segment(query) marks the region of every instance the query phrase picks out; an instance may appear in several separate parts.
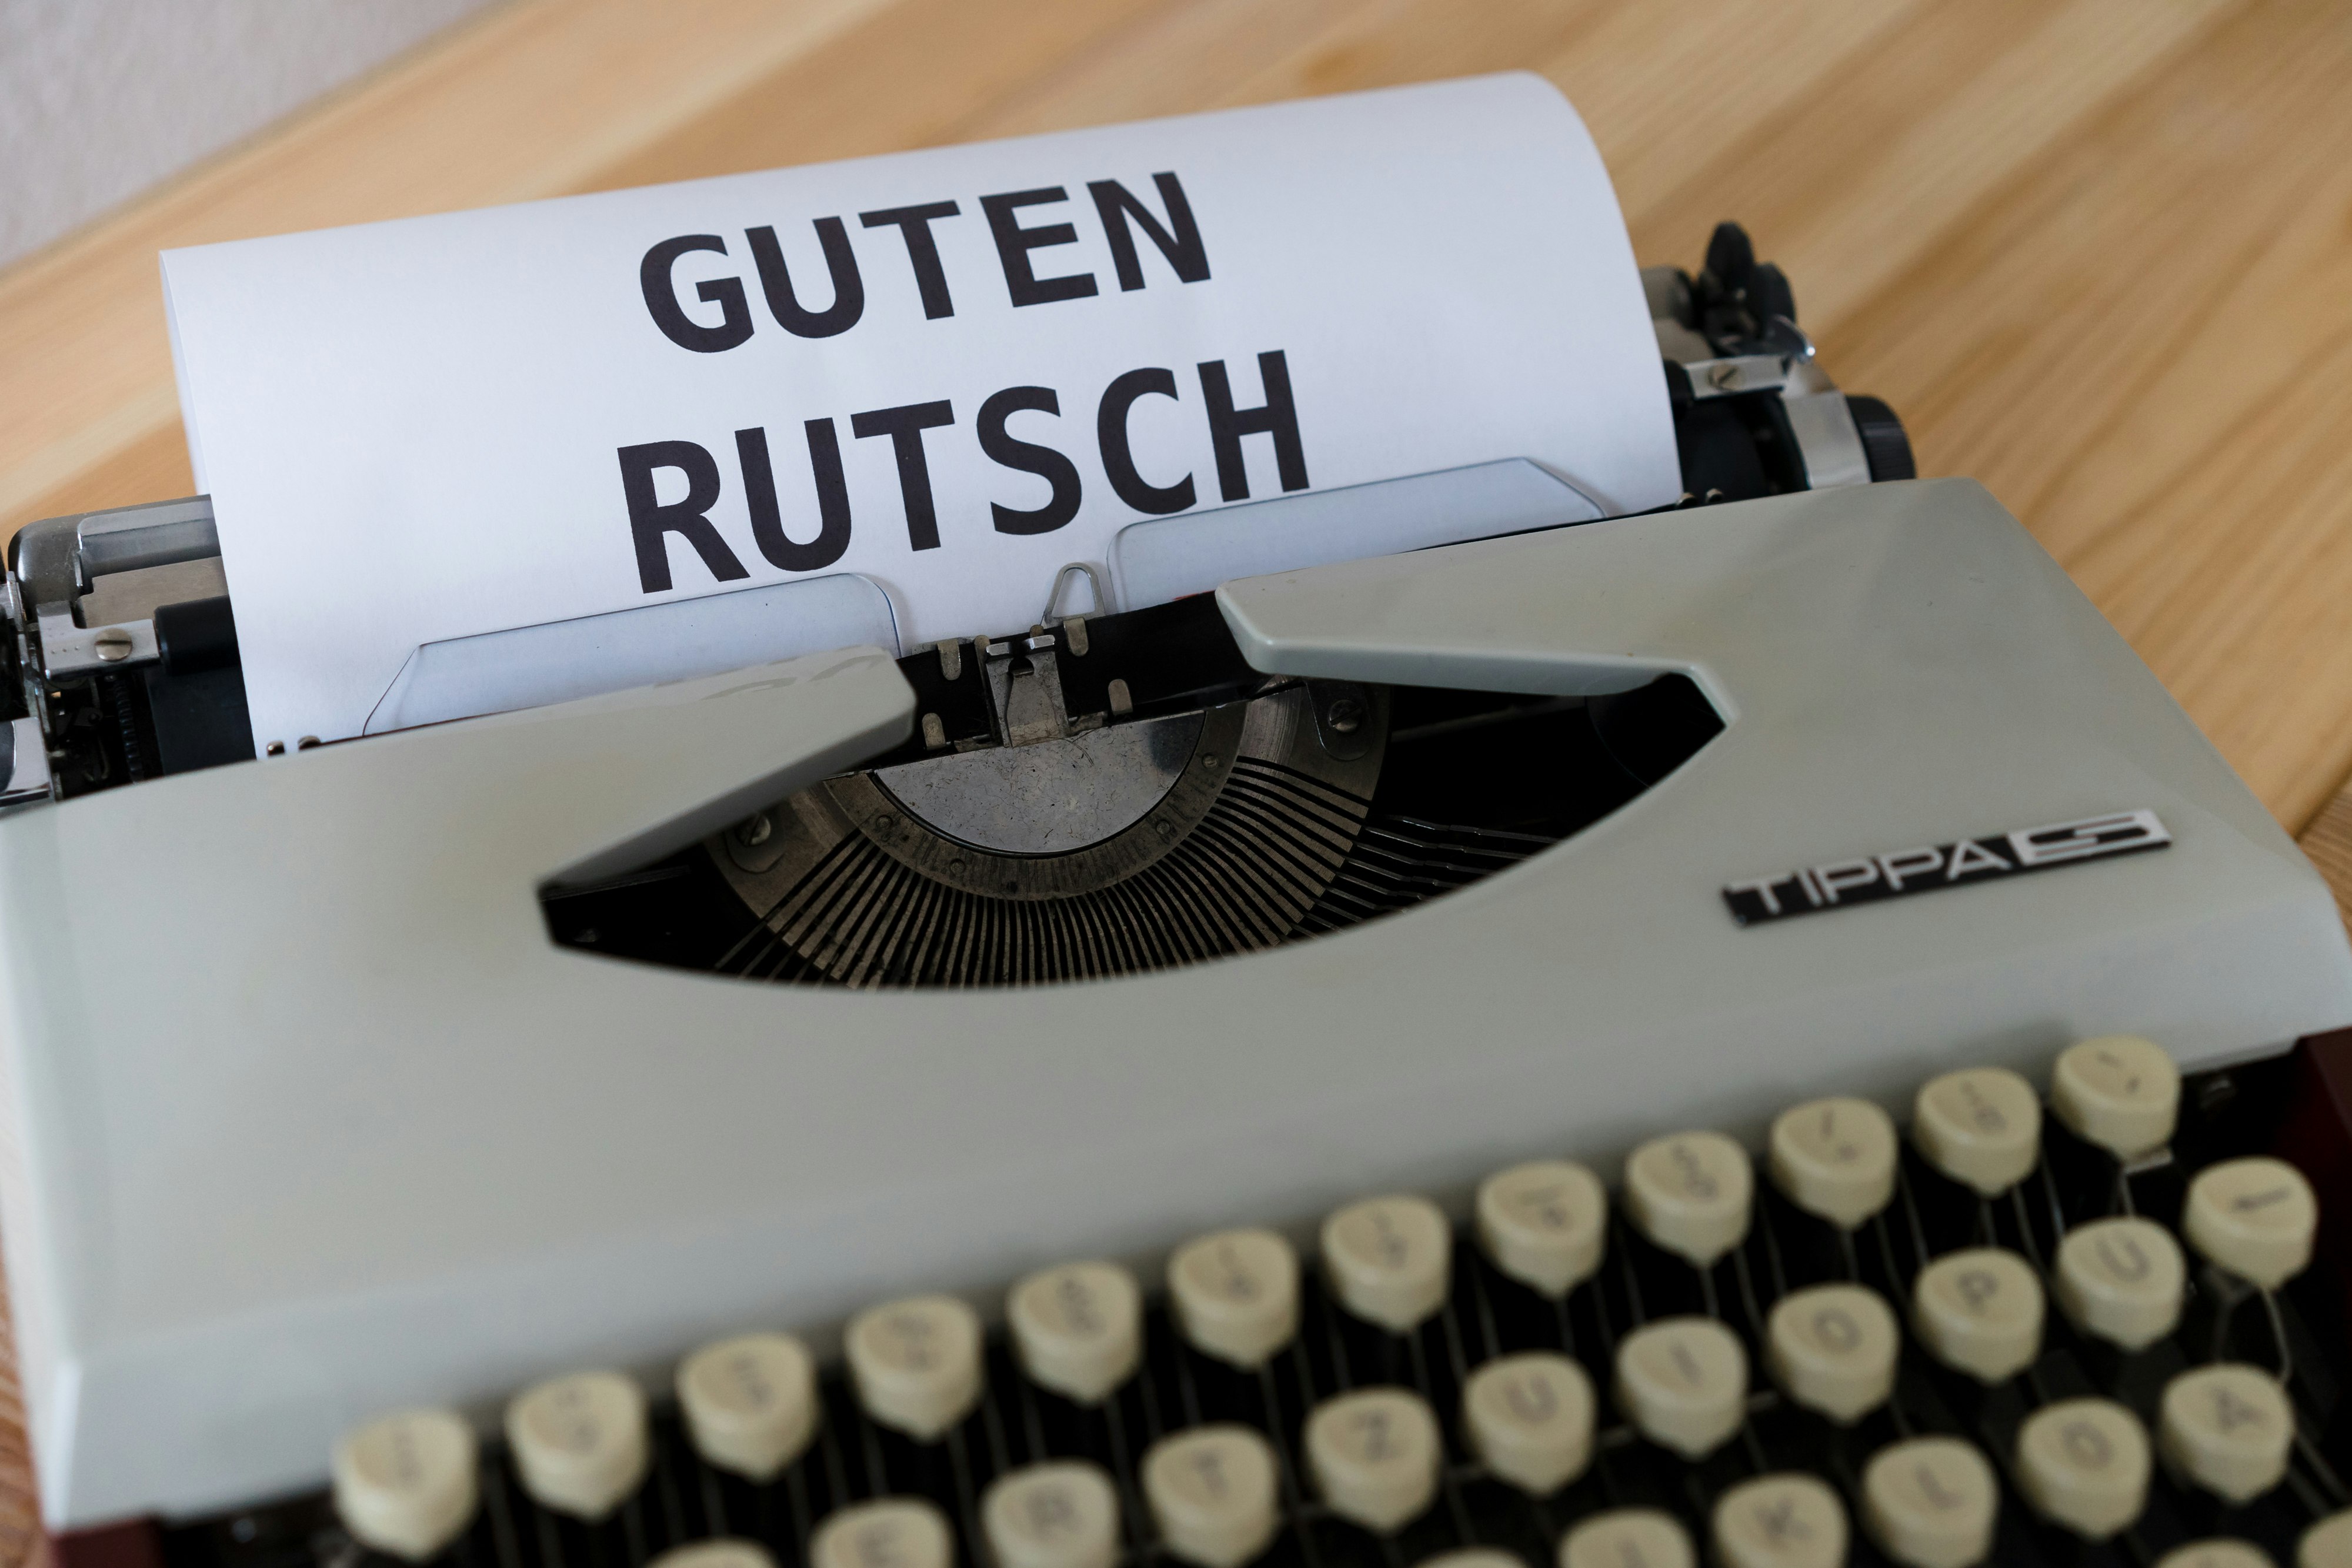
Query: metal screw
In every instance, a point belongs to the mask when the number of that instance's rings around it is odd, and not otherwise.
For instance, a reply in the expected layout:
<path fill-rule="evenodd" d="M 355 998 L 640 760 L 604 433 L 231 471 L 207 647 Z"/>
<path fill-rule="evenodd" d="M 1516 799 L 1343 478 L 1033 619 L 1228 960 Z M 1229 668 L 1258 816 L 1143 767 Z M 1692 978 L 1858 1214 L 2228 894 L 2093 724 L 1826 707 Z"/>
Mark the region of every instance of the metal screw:
<path fill-rule="evenodd" d="M 772 836 L 773 825 L 765 812 L 756 815 L 740 826 L 737 831 L 738 840 L 747 847 L 757 847 L 766 842 Z"/>
<path fill-rule="evenodd" d="M 110 662 L 119 662 L 130 657 L 133 645 L 130 633 L 119 627 L 110 627 L 101 631 L 94 640 L 94 650 L 100 659 Z"/>
<path fill-rule="evenodd" d="M 1364 705 L 1357 699 L 1343 697 L 1333 701 L 1326 710 L 1326 724 L 1335 733 L 1343 735 L 1354 733 L 1362 724 L 1364 714 Z"/>

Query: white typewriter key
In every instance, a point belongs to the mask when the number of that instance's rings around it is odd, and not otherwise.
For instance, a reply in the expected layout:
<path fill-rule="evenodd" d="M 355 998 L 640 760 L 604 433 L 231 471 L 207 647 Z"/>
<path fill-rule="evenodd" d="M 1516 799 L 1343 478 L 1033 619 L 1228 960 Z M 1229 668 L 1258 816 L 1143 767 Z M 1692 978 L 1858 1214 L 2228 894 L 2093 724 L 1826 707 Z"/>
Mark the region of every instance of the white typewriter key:
<path fill-rule="evenodd" d="M 1681 1317 L 1655 1321 L 1622 1340 L 1616 1360 L 1615 1395 L 1620 1407 L 1635 1427 L 1650 1440 L 1694 1460 L 1710 1452 L 1737 1432 L 1743 1419 L 1748 1382 L 1747 1356 L 1738 1338 L 1720 1323 L 1704 1317 Z"/>
<path fill-rule="evenodd" d="M 2082 1138 L 2128 1162 L 2169 1142 L 2177 1124 L 2180 1089 L 2179 1073 L 2167 1052 L 2151 1041 L 2134 1036 L 2107 1036 L 2082 1041 L 2062 1053 L 2053 1068 L 2051 1102 L 2058 1119 Z"/>
<path fill-rule="evenodd" d="M 1653 1510 L 1622 1509 L 1593 1515 L 1570 1531 L 1560 1545 L 1558 1568 L 1696 1568 L 1697 1558 L 1685 1531 L 1671 1515 Z"/>
<path fill-rule="evenodd" d="M 1163 1438 L 1146 1454 L 1141 1469 L 1142 1489 L 1163 1542 L 1171 1554 L 1204 1568 L 1238 1568 L 1261 1554 L 1277 1531 L 1277 1459 L 1269 1442 L 1254 1429 L 1235 1424 L 1192 1428 Z"/>
<path fill-rule="evenodd" d="M 1547 1496 L 1583 1472 L 1591 1454 L 1596 1404 L 1589 1378 L 1575 1362 L 1554 1352 L 1528 1352 L 1491 1361 L 1471 1375 L 1463 1392 L 1464 1424 L 1470 1444 L 1491 1472 L 1534 1496 Z"/>
<path fill-rule="evenodd" d="M 1255 1228 L 1213 1233 L 1187 1243 L 1170 1258 L 1167 1282 L 1176 1318 L 1188 1342 L 1204 1353 L 1247 1370 L 1258 1367 L 1294 1339 L 1298 1322 L 1298 1264 L 1289 1241 L 1273 1232 Z"/>
<path fill-rule="evenodd" d="M 1951 1437 L 1922 1437 L 1896 1443 L 1878 1451 L 1864 1470 L 1862 1489 L 1865 1527 L 1887 1556 L 1908 1568 L 1972 1568 L 1989 1556 L 1999 1510 L 1999 1488 L 1991 1466 L 1971 1444 Z"/>
<path fill-rule="evenodd" d="M 1793 1472 L 1763 1476 L 1733 1488 L 1720 1497 L 1712 1513 L 1711 1531 L 1717 1557 L 1726 1568 L 1843 1568 L 1847 1557 L 1848 1526 L 1843 1504 L 1831 1488 L 1812 1476 Z"/>
<path fill-rule="evenodd" d="M 602 1520 L 639 1485 L 649 1459 L 646 1401 L 635 1381 L 613 1372 L 589 1372 L 555 1378 L 529 1388 L 508 1405 L 505 1419 L 507 1439 L 526 1489 L 541 1505 L 592 1521 Z"/>
<path fill-rule="evenodd" d="M 1915 1284 L 1913 1320 L 1916 1335 L 1938 1360 L 1989 1384 L 2003 1381 L 2029 1366 L 2040 1352 L 2045 1309 L 2041 1284 L 2028 1265 L 2015 1254 L 1998 1248 L 1978 1248 L 1947 1255 L 1919 1273 Z"/>
<path fill-rule="evenodd" d="M 765 1548 L 746 1539 L 710 1539 L 671 1549 L 653 1558 L 648 1568 L 775 1568 L 774 1560 Z"/>
<path fill-rule="evenodd" d="M 873 1419 L 923 1441 L 934 1440 L 954 1426 L 976 1403 L 982 1389 L 982 1331 L 977 1314 L 962 1301 L 944 1295 L 908 1298 L 868 1310 L 853 1320 L 845 1336 L 845 1354 L 862 1405 Z"/>
<path fill-rule="evenodd" d="M 2027 1500 L 2046 1518 L 2091 1540 L 2106 1540 L 2136 1521 L 2145 1506 L 2151 1474 L 2150 1445 L 2137 1418 L 2126 1407 L 2108 1400 L 2086 1397 L 2044 1406 L 2022 1425 L 2017 1442 L 2017 1477 Z"/>
<path fill-rule="evenodd" d="M 1407 1332 L 1439 1310 L 1445 1300 L 1451 1280 L 1451 1230 L 1442 1211 L 1427 1199 L 1412 1195 L 1392 1195 L 1360 1201 L 1336 1211 L 1327 1220 L 1321 1231 L 1321 1251 L 1336 1296 L 1351 1313 L 1396 1332 Z"/>
<path fill-rule="evenodd" d="M 1446 1552 L 1423 1560 L 1416 1568 L 1527 1568 L 1526 1563 L 1514 1552 L 1492 1548 L 1467 1548 Z"/>
<path fill-rule="evenodd" d="M 2172 1331 L 2180 1315 L 2186 1285 L 2186 1265 L 2179 1245 L 2164 1227 L 2142 1218 L 2113 1218 L 2080 1226 L 2068 1233 L 2058 1252 L 2055 1284 L 2059 1306 L 2077 1329 L 2132 1351 L 2142 1349 Z"/>
<path fill-rule="evenodd" d="M 1423 1513 L 1434 1498 L 1443 1454 L 1438 1427 L 1427 1405 L 1416 1394 L 1395 1388 L 1372 1388 L 1339 1396 L 1318 1405 L 1306 1424 L 1306 1447 L 1318 1491 L 1337 1513 L 1377 1532 L 1391 1531 Z"/>
<path fill-rule="evenodd" d="M 1770 1374 L 1794 1402 L 1848 1425 L 1885 1402 L 1892 1392 L 1900 1350 L 1900 1332 L 1892 1310 L 1874 1291 L 1860 1286 L 1832 1284 L 1790 1294 L 1773 1310 L 1769 1321 L 1767 1354 Z"/>
<path fill-rule="evenodd" d="M 333 1495 L 337 1512 L 352 1536 L 366 1547 L 419 1563 L 436 1554 L 467 1528 L 478 1505 L 477 1446 L 472 1427 L 454 1411 L 423 1408 L 386 1415 L 346 1436 L 337 1445 L 332 1457 Z"/>
<path fill-rule="evenodd" d="M 2318 1521 L 2304 1533 L 2297 1547 L 2295 1568 L 2352 1568 L 2352 1510 L 2347 1510 Z"/>
<path fill-rule="evenodd" d="M 2317 1203 L 2306 1180 L 2295 1167 L 2273 1158 L 2254 1157 L 2225 1162 L 2204 1170 L 2189 1184 L 2181 1226 L 2189 1243 L 2211 1262 L 2258 1285 L 2273 1289 L 2300 1273 L 2311 1258 L 2317 1224 Z"/>
<path fill-rule="evenodd" d="M 879 1500 L 840 1510 L 828 1516 L 813 1533 L 809 1548 L 809 1568 L 954 1568 L 954 1545 L 947 1521 L 934 1505 L 921 1500 L 898 1498 Z"/>
<path fill-rule="evenodd" d="M 1031 1275 L 1016 1285 L 1008 1298 L 1007 1315 L 1023 1367 L 1033 1382 L 1083 1404 L 1098 1404 L 1135 1372 L 1141 1352 L 1141 1294 L 1133 1276 L 1124 1268 L 1105 1262 L 1085 1262 L 1056 1267 Z"/>
<path fill-rule="evenodd" d="M 2156 1563 L 2156 1568 L 2276 1568 L 2271 1558 L 2257 1547 L 2240 1540 L 2215 1539 L 2185 1545 L 2168 1552 Z"/>
<path fill-rule="evenodd" d="M 2253 1366 L 2238 1363 L 2207 1365 L 2179 1374 L 2169 1381 L 2161 1398 L 2158 1446 L 2168 1468 L 2181 1479 L 2241 1505 L 2275 1487 L 2284 1477 L 2295 1429 L 2294 1409 L 2274 1376 Z"/>
<path fill-rule="evenodd" d="M 771 1479 L 803 1450 L 815 1428 L 819 1409 L 810 1356 L 799 1339 L 784 1334 L 761 1333 L 732 1338 L 702 1348 L 679 1365 L 676 1380 L 677 1393 L 695 1448 L 706 1462 L 759 1482 Z"/>
<path fill-rule="evenodd" d="M 1897 1138 L 1892 1119 L 1876 1104 L 1858 1099 L 1838 1098 L 1811 1101 L 1786 1110 L 1772 1123 L 1769 1142 L 1769 1165 L 1774 1182 L 1795 1205 L 1843 1228 L 1853 1229 L 1884 1208 L 1894 1194 L 1898 1156 Z"/>
<path fill-rule="evenodd" d="M 1008 1473 L 990 1487 L 982 1501 L 983 1528 L 996 1568 L 1111 1568 L 1118 1554 L 1119 1510 L 1111 1480 L 1099 1468 L 1086 1462 L 1060 1461 L 1034 1465 Z"/>
<path fill-rule="evenodd" d="M 1947 1175 L 1989 1196 L 2007 1190 L 2031 1172 L 2039 1158 L 2041 1110 L 2036 1092 L 2021 1076 L 2003 1068 L 1973 1068 L 1945 1074 L 1922 1086 L 1915 1101 L 1913 1138 L 1929 1162 Z"/>
<path fill-rule="evenodd" d="M 1502 1272 L 1549 1298 L 1562 1297 L 1594 1273 L 1603 1255 L 1608 1201 L 1601 1180 L 1584 1165 L 1566 1161 L 1538 1161 L 1517 1165 L 1490 1176 L 1480 1187 L 1475 1205 L 1477 1232 L 1484 1251 Z"/>
<path fill-rule="evenodd" d="M 1748 1152 L 1736 1141 L 1718 1133 L 1701 1131 L 1670 1135 L 1641 1145 L 1626 1161 L 1624 1194 L 1631 1216 L 1645 1236 L 1664 1249 L 1706 1268 L 1740 1244 L 1749 1229 L 1753 1198 L 1753 1174 Z"/>

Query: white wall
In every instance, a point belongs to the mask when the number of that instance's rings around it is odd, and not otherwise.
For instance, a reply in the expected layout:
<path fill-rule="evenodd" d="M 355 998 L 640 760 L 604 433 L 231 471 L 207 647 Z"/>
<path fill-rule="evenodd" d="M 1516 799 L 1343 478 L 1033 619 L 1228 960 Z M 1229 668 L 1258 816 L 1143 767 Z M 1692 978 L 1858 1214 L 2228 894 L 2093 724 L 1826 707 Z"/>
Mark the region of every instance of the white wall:
<path fill-rule="evenodd" d="M 0 0 L 0 267 L 30 252 L 417 43 L 491 0 Z"/>

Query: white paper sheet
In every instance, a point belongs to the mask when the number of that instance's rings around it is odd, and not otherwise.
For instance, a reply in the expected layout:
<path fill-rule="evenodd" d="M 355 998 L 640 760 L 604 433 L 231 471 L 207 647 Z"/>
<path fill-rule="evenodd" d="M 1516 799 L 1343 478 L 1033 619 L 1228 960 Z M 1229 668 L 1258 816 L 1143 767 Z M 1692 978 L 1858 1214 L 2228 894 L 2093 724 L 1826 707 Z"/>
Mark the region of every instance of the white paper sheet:
<path fill-rule="evenodd" d="M 257 743 L 354 735 L 419 645 L 824 573 L 864 573 L 889 591 L 905 644 L 1026 627 L 1065 563 L 1102 561 L 1113 533 L 1140 518 L 1510 458 L 1535 458 L 1612 513 L 1671 501 L 1680 487 L 1672 424 L 1638 276 L 1605 170 L 1574 110 L 1540 78 L 1516 74 L 172 251 L 162 261 L 197 482 L 214 497 Z"/>

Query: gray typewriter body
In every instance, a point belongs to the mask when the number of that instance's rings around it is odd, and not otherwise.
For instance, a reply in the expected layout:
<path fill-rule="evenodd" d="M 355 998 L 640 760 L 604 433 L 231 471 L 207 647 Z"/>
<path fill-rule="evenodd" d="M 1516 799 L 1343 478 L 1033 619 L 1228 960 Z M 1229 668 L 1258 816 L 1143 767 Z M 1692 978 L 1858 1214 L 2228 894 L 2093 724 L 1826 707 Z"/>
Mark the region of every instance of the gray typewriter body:
<path fill-rule="evenodd" d="M 712 1333 L 764 1322 L 814 1331 L 888 1293 L 943 1286 L 982 1293 L 1034 1266 L 1089 1254 L 1141 1258 L 1218 1223 L 1307 1223 L 1345 1197 L 1406 1186 L 1454 1196 L 1503 1161 L 1567 1151 L 1602 1163 L 1675 1115 L 1753 1138 L 1777 1109 L 1814 1092 L 1900 1097 L 1943 1066 L 2038 1062 L 2072 1038 L 2125 1029 L 2163 1039 L 2190 1070 L 2252 1058 L 2352 1020 L 2352 959 L 2329 890 L 2140 662 L 2022 529 L 1973 483 L 1936 481 L 1832 489 L 1571 527 L 1224 584 L 1214 604 L 1244 659 L 1267 676 L 1591 698 L 1684 675 L 1721 715 L 1722 731 L 1633 801 L 1537 856 L 1410 911 L 1289 945 L 1117 980 L 982 991 L 765 986 L 618 961 L 550 942 L 541 889 L 647 863 L 900 742 L 919 722 L 915 695 L 886 652 L 861 649 L 162 779 L 0 818 L 0 1028 L 13 1153 L 0 1204 L 46 1517 L 52 1528 L 212 1508 L 316 1483 L 335 1434 L 386 1407 L 440 1401 L 487 1408 L 529 1377 L 591 1362 L 653 1368 Z M 2169 842 L 1911 897 L 1858 897 L 1864 861 L 2144 813 Z M 1839 908 L 1741 924 L 1725 889 L 1755 883 Z"/>

